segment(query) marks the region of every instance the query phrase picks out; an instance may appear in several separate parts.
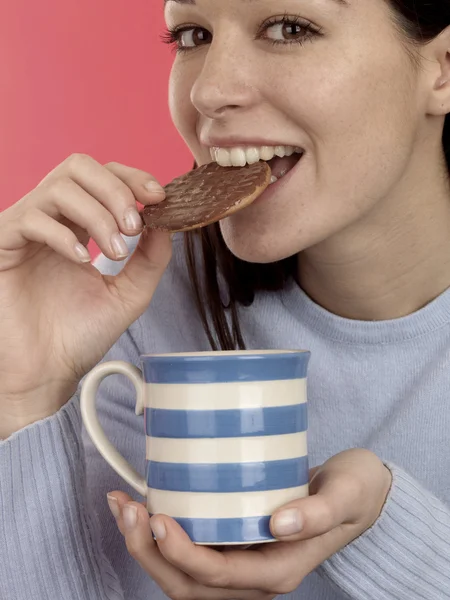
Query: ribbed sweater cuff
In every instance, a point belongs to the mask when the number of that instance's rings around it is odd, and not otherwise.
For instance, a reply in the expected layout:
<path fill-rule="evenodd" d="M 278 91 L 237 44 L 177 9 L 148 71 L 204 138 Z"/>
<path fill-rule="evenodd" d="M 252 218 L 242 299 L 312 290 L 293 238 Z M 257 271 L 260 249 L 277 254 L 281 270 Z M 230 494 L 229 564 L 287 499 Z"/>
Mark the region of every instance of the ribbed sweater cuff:
<path fill-rule="evenodd" d="M 393 475 L 393 485 L 381 516 L 371 529 L 323 564 L 317 571 L 354 600 L 443 600 L 450 597 L 450 509 L 394 464 L 386 463 Z"/>
<path fill-rule="evenodd" d="M 19 600 L 26 598 L 78 600 L 124 600 L 119 582 L 100 546 L 97 519 L 87 505 L 84 452 L 81 439 L 81 420 L 78 396 L 74 396 L 58 413 L 49 418 L 29 426 L 0 443 L 0 598 Z"/>

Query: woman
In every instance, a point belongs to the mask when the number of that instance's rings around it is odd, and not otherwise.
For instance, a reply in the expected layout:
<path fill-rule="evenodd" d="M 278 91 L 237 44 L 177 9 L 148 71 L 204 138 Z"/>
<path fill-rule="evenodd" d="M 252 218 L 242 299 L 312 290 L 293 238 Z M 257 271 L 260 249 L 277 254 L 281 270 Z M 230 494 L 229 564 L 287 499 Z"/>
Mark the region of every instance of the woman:
<path fill-rule="evenodd" d="M 165 7 L 169 41 L 179 50 L 171 77 L 170 103 L 174 122 L 200 165 L 214 159 L 223 164 L 268 157 L 272 147 L 289 158 L 272 162 L 279 181 L 252 206 L 202 233 L 201 238 L 143 232 L 135 203 L 158 203 L 165 194 L 150 175 L 116 163 L 102 166 L 90 157 L 75 154 L 54 170 L 36 189 L 0 215 L 0 404 L 1 526 L 0 594 L 1 598 L 98 599 L 178 598 L 195 599 L 267 599 L 284 593 L 301 600 L 450 598 L 450 462 L 447 444 L 449 427 L 450 225 L 449 179 L 450 145 L 445 119 L 450 110 L 450 4 L 441 0 L 290 0 L 253 2 L 208 0 L 168 1 Z M 194 547 L 175 522 L 160 514 L 149 519 L 144 507 L 121 490 L 107 495 L 115 522 L 106 506 L 106 493 L 124 486 L 86 439 L 82 445 L 77 387 L 83 376 L 103 358 L 138 362 L 139 353 L 204 350 L 213 348 L 262 348 L 305 347 L 313 351 L 309 379 L 310 424 L 311 496 L 276 512 L 270 526 L 281 543 L 241 552 Z M 142 471 L 143 422 L 132 414 L 134 399 L 130 386 L 118 377 L 104 383 L 99 401 L 103 425 L 113 444 Z M 90 236 L 97 241 L 104 254 L 93 268 L 85 247 Z"/>

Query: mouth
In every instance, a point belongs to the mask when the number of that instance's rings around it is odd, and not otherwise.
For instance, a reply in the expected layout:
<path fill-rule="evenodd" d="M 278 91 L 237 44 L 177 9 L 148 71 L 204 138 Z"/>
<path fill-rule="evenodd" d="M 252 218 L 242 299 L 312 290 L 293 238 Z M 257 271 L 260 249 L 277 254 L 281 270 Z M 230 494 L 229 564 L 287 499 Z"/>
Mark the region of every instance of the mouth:
<path fill-rule="evenodd" d="M 243 167 L 248 164 L 254 164 L 260 161 L 264 161 L 268 163 L 272 172 L 271 185 L 275 183 L 281 179 L 295 167 L 305 152 L 302 148 L 291 146 L 262 146 L 244 147 L 243 146 L 230 148 L 216 147 L 211 148 L 210 151 L 212 160 L 223 167 Z"/>

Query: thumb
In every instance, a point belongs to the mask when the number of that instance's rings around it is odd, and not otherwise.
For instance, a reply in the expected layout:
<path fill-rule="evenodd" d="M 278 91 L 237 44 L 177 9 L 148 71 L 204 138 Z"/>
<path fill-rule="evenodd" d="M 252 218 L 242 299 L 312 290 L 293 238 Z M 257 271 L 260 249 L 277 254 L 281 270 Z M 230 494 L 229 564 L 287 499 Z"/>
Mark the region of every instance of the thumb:
<path fill-rule="evenodd" d="M 133 254 L 118 276 L 106 278 L 116 301 L 120 304 L 118 319 L 123 315 L 124 322 L 117 325 L 125 329 L 142 315 L 148 306 L 165 270 L 169 264 L 172 254 L 172 246 L 171 235 L 165 232 L 153 231 L 145 228 L 141 236 L 139 242 Z"/>
<path fill-rule="evenodd" d="M 270 524 L 272 534 L 278 539 L 284 541 L 293 541 L 310 539 L 324 534 L 347 522 L 353 518 L 355 512 L 354 507 L 359 495 L 357 489 L 358 483 L 353 476 L 347 473 L 343 473 L 341 469 L 335 469 L 333 464 L 326 464 L 317 471 L 311 482 L 311 490 L 314 494 L 290 503 L 276 511 L 272 517 Z"/>

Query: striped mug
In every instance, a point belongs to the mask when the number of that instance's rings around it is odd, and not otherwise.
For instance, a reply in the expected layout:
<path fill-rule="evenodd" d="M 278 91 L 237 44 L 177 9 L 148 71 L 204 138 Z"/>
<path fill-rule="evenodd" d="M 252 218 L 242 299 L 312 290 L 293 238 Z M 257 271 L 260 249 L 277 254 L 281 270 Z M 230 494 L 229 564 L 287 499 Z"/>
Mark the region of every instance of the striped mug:
<path fill-rule="evenodd" d="M 148 511 L 152 514 L 163 513 L 175 519 L 196 544 L 217 545 L 243 545 L 274 541 L 269 528 L 270 517 L 276 509 L 293 500 L 308 495 L 307 412 L 306 374 L 311 353 L 304 351 L 274 351 L 270 350 L 148 355 L 141 356 L 142 370 L 122 361 L 101 363 L 88 374 L 82 387 L 81 398 L 82 417 L 87 431 L 100 453 L 119 475 L 146 499 Z M 110 374 L 122 374 L 130 379 L 137 392 L 136 414 L 145 414 L 146 452 L 147 466 L 145 479 L 131 467 L 108 440 L 99 423 L 95 407 L 96 394 L 102 380 Z"/>

